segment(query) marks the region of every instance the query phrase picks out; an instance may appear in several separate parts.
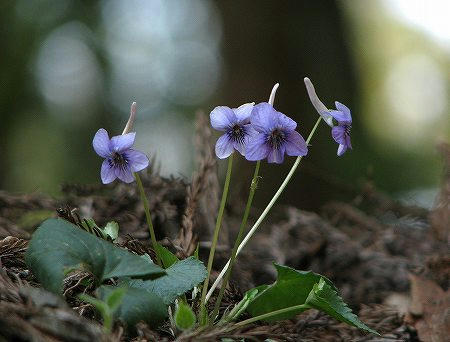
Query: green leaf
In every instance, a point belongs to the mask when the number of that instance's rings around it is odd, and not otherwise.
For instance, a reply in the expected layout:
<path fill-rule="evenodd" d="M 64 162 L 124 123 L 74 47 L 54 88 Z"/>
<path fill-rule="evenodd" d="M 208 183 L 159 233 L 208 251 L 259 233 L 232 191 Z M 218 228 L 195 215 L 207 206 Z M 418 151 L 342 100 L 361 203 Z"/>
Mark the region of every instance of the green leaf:
<path fill-rule="evenodd" d="M 44 288 L 54 293 L 61 293 L 64 276 L 68 271 L 76 269 L 83 269 L 91 272 L 98 283 L 113 277 L 126 277 L 148 279 L 153 279 L 161 276 L 166 272 L 155 264 L 150 264 L 139 256 L 131 253 L 97 237 L 62 219 L 49 219 L 44 222 L 32 236 L 25 258 L 27 264 Z"/>
<path fill-rule="evenodd" d="M 166 319 L 168 315 L 167 306 L 160 297 L 155 294 L 142 289 L 132 288 L 124 288 L 125 290 L 121 303 L 114 315 L 115 318 L 120 320 L 127 324 L 127 326 L 133 329 L 136 324 L 140 321 L 144 321 L 152 327 L 156 327 Z M 98 296 L 106 301 L 112 292 L 116 291 L 118 287 L 110 286 L 102 286 L 97 289 Z"/>
<path fill-rule="evenodd" d="M 122 302 L 124 296 L 126 292 L 126 288 L 121 287 L 117 287 L 106 296 L 105 301 L 112 312 L 115 312 L 118 308 Z"/>
<path fill-rule="evenodd" d="M 314 285 L 319 282 L 322 277 L 318 274 L 311 271 L 299 271 L 289 267 L 276 264 L 274 264 L 278 274 L 276 282 L 269 286 L 265 285 L 257 287 L 259 293 L 248 306 L 247 311 L 254 317 L 264 314 L 293 306 L 304 304 Z M 291 312 L 280 314 L 266 319 L 266 321 L 273 321 L 291 318 L 301 312 L 305 311 L 305 309 L 299 309 Z M 325 278 L 324 279 L 334 288 L 333 284 Z"/>
<path fill-rule="evenodd" d="M 307 299 L 306 304 L 312 307 L 325 312 L 337 320 L 356 327 L 367 332 L 379 335 L 376 331 L 370 328 L 359 320 L 357 316 L 353 314 L 351 309 L 343 302 L 342 298 L 338 295 L 336 290 L 327 283 L 324 279 L 320 279 L 319 283 L 314 285 L 312 290 Z"/>
<path fill-rule="evenodd" d="M 264 315 L 268 315 L 261 319 L 269 321 L 288 319 L 310 308 L 314 308 L 323 311 L 336 319 L 371 333 L 377 334 L 377 332 L 371 329 L 361 322 L 351 311 L 338 295 L 337 290 L 331 282 L 326 278 L 310 271 L 300 271 L 284 266 L 275 264 L 278 275 L 276 282 L 269 286 L 263 285 L 256 288 L 260 291 L 248 306 L 247 311 L 254 317 Z M 285 310 L 281 313 L 274 313 L 279 310 Z"/>
<path fill-rule="evenodd" d="M 113 221 L 109 222 L 108 222 L 104 228 L 100 230 L 103 232 L 104 236 L 109 237 L 111 241 L 115 241 L 118 237 L 119 230 L 119 226 L 117 222 Z"/>
<path fill-rule="evenodd" d="M 182 301 L 180 301 L 177 308 L 174 316 L 175 320 L 175 323 L 178 329 L 182 330 L 186 330 L 190 329 L 195 325 L 196 321 L 196 317 L 190 306 L 185 303 Z"/>
<path fill-rule="evenodd" d="M 158 242 L 157 246 L 158 250 L 159 257 L 160 256 L 163 263 L 164 268 L 168 268 L 180 260 L 169 250 L 160 244 Z"/>
<path fill-rule="evenodd" d="M 148 291 L 156 294 L 162 298 L 166 304 L 170 304 L 179 296 L 190 290 L 200 283 L 206 278 L 207 274 L 206 268 L 201 261 L 197 260 L 193 257 L 189 257 L 174 264 L 170 267 L 166 269 L 166 276 L 153 280 L 149 280 L 145 281 L 141 280 L 130 280 L 126 281 L 127 285 L 131 287 L 144 289 Z"/>

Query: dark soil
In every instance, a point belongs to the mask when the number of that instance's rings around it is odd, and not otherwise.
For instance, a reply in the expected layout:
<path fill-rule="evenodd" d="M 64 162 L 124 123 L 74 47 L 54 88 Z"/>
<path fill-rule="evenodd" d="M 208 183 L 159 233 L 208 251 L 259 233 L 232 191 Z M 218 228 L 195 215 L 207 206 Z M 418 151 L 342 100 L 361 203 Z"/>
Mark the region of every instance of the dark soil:
<path fill-rule="evenodd" d="M 365 334 L 314 310 L 307 311 L 294 319 L 270 325 L 260 323 L 233 330 L 228 327 L 215 328 L 198 333 L 185 333 L 177 337 L 177 341 L 214 341 L 229 338 L 233 340 L 262 341 L 269 339 L 281 341 L 445 341 L 450 335 L 450 304 L 449 293 L 450 257 L 448 251 L 450 219 L 450 176 L 448 167 L 444 175 L 441 195 L 432 211 L 404 206 L 381 195 L 369 183 L 357 193 L 350 203 L 330 202 L 317 213 L 304 211 L 288 206 L 277 206 L 240 257 L 234 272 L 232 283 L 223 302 L 222 310 L 239 301 L 244 291 L 256 285 L 273 282 L 275 276 L 272 261 L 300 269 L 310 269 L 332 279 L 344 299 L 366 324 L 380 332 L 382 337 Z M 64 282 L 64 299 L 55 296 L 42 289 L 23 261 L 29 237 L 43 219 L 56 215 L 56 209 L 63 207 L 77 208 L 81 217 L 93 217 L 99 225 L 113 219 L 120 223 L 120 245 L 138 254 L 152 253 L 142 204 L 135 187 L 118 183 L 110 186 L 63 186 L 64 197 L 57 199 L 41 194 L 14 195 L 0 191 L 0 340 L 11 341 L 170 341 L 175 340 L 168 327 L 153 331 L 143 323 L 137 325 L 137 335 L 129 335 L 119 323 L 111 336 L 103 333 L 100 319 L 91 306 L 78 301 L 77 294 L 84 292 L 91 293 L 93 289 L 85 287 L 83 280 L 91 275 L 81 272 L 71 274 Z M 220 192 L 215 161 L 209 149 L 199 150 L 199 170 L 190 184 L 180 179 L 165 179 L 152 172 L 143 179 L 150 201 L 157 237 L 181 257 L 191 255 L 199 241 L 201 257 L 206 258 Z M 236 232 L 227 228 L 239 226 L 241 212 L 229 206 L 215 265 L 217 272 L 230 254 L 230 246 L 222 241 L 233 241 Z M 448 166 L 450 162 L 450 147 L 442 144 L 441 149 Z M 203 132 L 198 139 L 209 140 L 208 132 Z M 252 221 L 259 212 L 255 210 Z"/>

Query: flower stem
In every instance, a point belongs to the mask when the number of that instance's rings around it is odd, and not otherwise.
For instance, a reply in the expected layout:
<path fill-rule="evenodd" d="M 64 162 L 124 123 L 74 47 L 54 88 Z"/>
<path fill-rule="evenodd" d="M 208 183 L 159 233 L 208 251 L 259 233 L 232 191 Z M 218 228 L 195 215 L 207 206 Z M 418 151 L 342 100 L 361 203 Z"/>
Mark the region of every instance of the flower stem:
<path fill-rule="evenodd" d="M 306 310 L 311 308 L 309 305 L 305 304 L 300 304 L 302 305 L 298 305 L 274 311 L 254 317 L 251 318 L 234 324 L 234 327 L 240 327 L 254 322 L 272 317 L 277 315 L 294 311 L 301 309 L 305 309 Z"/>
<path fill-rule="evenodd" d="M 103 323 L 104 331 L 109 334 L 109 332 L 110 334 L 112 329 L 113 323 L 113 314 L 109 312 L 108 312 L 104 315 L 103 319 Z"/>
<path fill-rule="evenodd" d="M 289 182 L 302 159 L 302 156 L 298 156 L 296 160 L 288 174 L 278 190 L 277 191 L 274 196 L 266 207 L 263 212 L 238 247 L 236 255 L 238 255 L 245 246 L 249 240 L 253 235 L 259 226 L 275 203 Z M 211 287 L 206 297 L 206 301 L 208 301 L 216 287 L 224 276 L 227 270 L 230 266 L 230 259 L 220 273 L 216 280 Z M 317 128 L 322 118 L 320 116 L 310 133 L 306 141 L 308 145 Z"/>
<path fill-rule="evenodd" d="M 141 198 L 143 202 L 146 218 L 147 223 L 150 233 L 153 248 L 156 254 L 157 265 L 158 264 L 161 268 L 162 266 L 161 259 L 159 254 L 159 250 L 155 234 L 153 225 L 149 208 L 149 203 L 145 193 L 141 179 L 138 173 L 134 173 L 135 178 L 137 183 Z"/>
<path fill-rule="evenodd" d="M 205 299 L 209 283 L 215 251 L 216 248 L 222 221 L 223 214 L 227 198 L 231 176 L 233 160 L 233 155 L 232 153 L 228 159 L 228 164 L 225 182 L 221 201 L 217 219 L 212 241 L 208 262 L 207 269 L 208 274 L 205 280 L 203 285 L 200 306 L 200 323 L 205 326 L 206 322 L 206 316 Z"/>
<path fill-rule="evenodd" d="M 241 222 L 240 228 L 232 250 L 230 261 L 230 267 L 227 269 L 224 280 L 220 289 L 218 297 L 216 301 L 214 309 L 212 315 L 212 320 L 213 322 L 218 313 L 225 289 L 227 285 L 232 272 L 232 268 L 236 258 L 237 250 L 242 239 L 243 234 L 247 224 L 247 221 L 251 207 L 254 195 L 257 188 L 259 170 L 261 162 L 257 161 L 255 169 L 250 188 L 250 190 L 245 210 L 243 218 Z"/>

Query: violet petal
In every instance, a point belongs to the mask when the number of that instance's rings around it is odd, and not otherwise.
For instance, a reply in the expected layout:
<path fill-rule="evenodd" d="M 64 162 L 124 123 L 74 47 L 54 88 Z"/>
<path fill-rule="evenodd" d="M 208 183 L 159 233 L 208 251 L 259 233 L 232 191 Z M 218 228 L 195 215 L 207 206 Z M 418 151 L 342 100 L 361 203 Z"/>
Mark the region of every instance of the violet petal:
<path fill-rule="evenodd" d="M 263 102 L 258 104 L 254 106 L 251 118 L 250 119 L 252 125 L 255 130 L 259 132 L 266 132 L 272 130 L 278 123 L 278 115 L 272 106 L 268 103 Z"/>
<path fill-rule="evenodd" d="M 349 122 L 351 123 L 352 121 L 351 112 L 349 108 L 343 104 L 337 101 L 335 101 L 335 103 L 336 109 L 344 114 L 344 119 L 343 121 Z"/>
<path fill-rule="evenodd" d="M 223 134 L 217 141 L 215 147 L 216 156 L 220 159 L 224 159 L 230 156 L 233 151 L 233 143 L 229 138 L 227 134 Z"/>
<path fill-rule="evenodd" d="M 114 167 L 111 167 L 109 163 L 108 159 L 105 159 L 102 164 L 101 169 L 101 179 L 103 184 L 108 184 L 114 181 L 116 178 Z"/>
<path fill-rule="evenodd" d="M 339 144 L 338 151 L 337 149 L 337 154 L 338 156 L 342 156 L 345 152 L 347 150 L 347 146 L 342 144 Z"/>
<path fill-rule="evenodd" d="M 135 132 L 131 132 L 123 135 L 115 136 L 111 138 L 110 147 L 111 150 L 117 152 L 122 152 L 130 148 L 131 148 L 134 143 L 136 134 Z"/>
<path fill-rule="evenodd" d="M 267 161 L 270 163 L 276 163 L 280 164 L 283 163 L 284 159 L 285 147 L 283 146 L 281 146 L 277 149 L 271 149 L 268 155 L 267 156 Z"/>
<path fill-rule="evenodd" d="M 347 135 L 345 141 L 345 143 L 346 147 L 352 149 L 352 147 L 351 140 L 349 135 Z"/>
<path fill-rule="evenodd" d="M 123 165 L 120 167 L 116 167 L 114 168 L 116 177 L 120 179 L 122 181 L 126 183 L 132 183 L 134 180 L 134 176 L 132 171 L 129 165 Z"/>
<path fill-rule="evenodd" d="M 340 126 L 334 126 L 332 129 L 332 136 L 335 141 L 339 144 L 346 144 L 345 129 L 344 127 Z"/>
<path fill-rule="evenodd" d="M 215 108 L 214 108 L 212 112 L 210 114 L 210 118 L 211 124 L 213 128 L 220 131 L 224 131 L 237 121 L 236 116 L 234 112 L 231 108 L 224 106 L 219 106 Z"/>
<path fill-rule="evenodd" d="M 233 148 L 238 151 L 241 155 L 245 157 L 246 149 L 246 145 L 244 141 L 244 143 L 240 143 L 235 141 L 234 143 L 233 141 Z"/>
<path fill-rule="evenodd" d="M 100 156 L 104 158 L 105 158 L 109 157 L 111 153 L 109 147 L 110 140 L 107 132 L 105 129 L 101 128 L 96 133 L 93 139 L 93 147 L 96 153 Z"/>
<path fill-rule="evenodd" d="M 246 123 L 249 122 L 252 111 L 254 107 L 254 103 L 247 103 L 242 105 L 237 108 L 233 109 L 234 112 L 236 116 L 238 122 L 242 123 Z"/>
<path fill-rule="evenodd" d="M 345 106 L 341 104 L 339 105 L 342 105 L 338 107 L 342 108 L 341 106 L 345 107 L 346 109 L 346 111 L 345 112 L 340 110 L 330 110 L 329 112 L 332 117 L 337 120 L 339 124 L 344 124 L 351 125 L 352 121 L 352 118 L 348 108 Z"/>
<path fill-rule="evenodd" d="M 128 162 L 131 168 L 132 172 L 137 172 L 142 170 L 149 166 L 149 160 L 147 156 L 143 153 L 142 152 L 131 149 L 129 149 L 123 153 L 124 157 Z"/>
<path fill-rule="evenodd" d="M 246 149 L 246 153 L 245 158 L 250 161 L 254 161 L 261 160 L 266 158 L 268 154 L 270 149 L 266 142 L 266 137 L 264 133 L 256 133 L 251 135 L 247 144 Z"/>
<path fill-rule="evenodd" d="M 296 131 L 293 131 L 286 135 L 285 147 L 286 149 L 286 154 L 290 156 L 305 156 L 308 152 L 308 148 L 306 143 L 302 136 Z"/>
<path fill-rule="evenodd" d="M 278 116 L 278 125 L 279 125 L 286 131 L 292 131 L 296 129 L 297 125 L 297 123 L 293 120 L 284 114 L 279 112 L 277 112 Z"/>

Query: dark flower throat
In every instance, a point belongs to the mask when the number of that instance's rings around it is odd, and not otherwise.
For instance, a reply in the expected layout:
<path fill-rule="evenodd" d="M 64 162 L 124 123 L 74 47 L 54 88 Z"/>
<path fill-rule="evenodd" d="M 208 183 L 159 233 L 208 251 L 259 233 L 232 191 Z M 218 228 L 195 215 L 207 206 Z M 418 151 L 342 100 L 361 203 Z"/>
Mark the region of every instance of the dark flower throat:
<path fill-rule="evenodd" d="M 231 127 L 227 133 L 228 136 L 230 140 L 243 144 L 246 133 L 245 128 L 238 124 L 235 124 L 235 125 Z"/>
<path fill-rule="evenodd" d="M 115 151 L 111 158 L 108 159 L 109 165 L 112 167 L 123 167 L 128 164 L 128 162 L 120 153 L 116 152 Z"/>
<path fill-rule="evenodd" d="M 285 135 L 281 129 L 276 128 L 268 135 L 267 140 L 272 149 L 278 149 L 282 144 L 285 140 Z"/>

